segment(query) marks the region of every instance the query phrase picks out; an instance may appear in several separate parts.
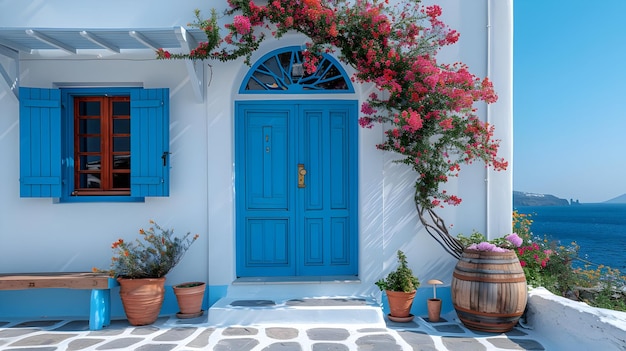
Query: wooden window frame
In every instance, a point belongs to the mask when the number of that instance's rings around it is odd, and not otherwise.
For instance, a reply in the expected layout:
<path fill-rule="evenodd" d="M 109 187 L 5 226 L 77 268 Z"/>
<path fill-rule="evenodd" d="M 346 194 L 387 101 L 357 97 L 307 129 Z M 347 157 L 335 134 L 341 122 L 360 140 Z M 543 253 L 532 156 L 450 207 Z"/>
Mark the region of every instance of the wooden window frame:
<path fill-rule="evenodd" d="M 113 103 L 118 102 L 128 102 L 130 105 L 130 96 L 111 96 L 104 95 L 100 96 L 76 96 L 74 99 L 74 175 L 74 189 L 71 196 L 130 196 L 130 186 L 122 188 L 115 188 L 113 179 L 115 174 L 128 174 L 130 182 L 130 168 L 126 169 L 114 169 L 113 164 L 114 156 L 126 156 L 130 158 L 130 149 L 127 151 L 114 151 L 113 146 L 113 141 L 115 137 L 131 137 L 130 133 L 114 133 L 113 126 L 114 120 L 128 119 L 130 123 L 130 114 L 117 116 L 113 114 Z M 100 119 L 100 134 L 81 134 L 80 127 L 80 120 Z M 80 102 L 96 101 L 100 103 L 100 112 L 99 116 L 80 116 Z M 100 148 L 99 152 L 89 151 L 81 151 L 80 144 L 82 138 L 97 136 L 100 138 Z M 80 177 L 85 174 L 99 174 L 100 176 L 100 188 L 80 188 Z M 83 169 L 81 162 L 82 156 L 100 156 L 100 169 L 97 171 Z"/>

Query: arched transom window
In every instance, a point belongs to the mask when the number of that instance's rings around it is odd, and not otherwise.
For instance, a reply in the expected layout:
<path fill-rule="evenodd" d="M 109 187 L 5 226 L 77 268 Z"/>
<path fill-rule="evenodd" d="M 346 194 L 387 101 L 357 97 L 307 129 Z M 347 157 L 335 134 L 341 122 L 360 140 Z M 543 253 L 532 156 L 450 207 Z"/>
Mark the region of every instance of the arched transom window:
<path fill-rule="evenodd" d="M 332 56 L 325 54 L 320 60 L 314 73 L 308 74 L 303 66 L 303 55 L 300 47 L 294 46 L 273 51 L 265 55 L 253 65 L 243 81 L 239 93 L 278 93 L 282 94 L 289 93 L 354 93 L 351 82 L 344 70 Z"/>

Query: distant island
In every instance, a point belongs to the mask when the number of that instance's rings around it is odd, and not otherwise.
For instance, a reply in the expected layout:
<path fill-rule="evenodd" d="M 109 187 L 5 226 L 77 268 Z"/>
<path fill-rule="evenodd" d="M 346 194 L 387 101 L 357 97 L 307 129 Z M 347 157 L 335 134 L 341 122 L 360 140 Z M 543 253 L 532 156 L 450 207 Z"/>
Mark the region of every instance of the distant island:
<path fill-rule="evenodd" d="M 520 206 L 566 206 L 570 205 L 570 201 L 548 194 L 543 194 L 524 192 L 517 191 L 513 191 L 513 207 Z M 571 200 L 572 205 L 578 204 L 578 201 Z"/>
<path fill-rule="evenodd" d="M 559 198 L 553 195 L 517 191 L 513 191 L 513 206 L 557 206 L 580 205 L 579 200 L 570 199 L 570 200 Z M 602 202 L 608 204 L 626 204 L 626 193 L 606 201 Z"/>
<path fill-rule="evenodd" d="M 604 203 L 615 204 L 626 204 L 626 193 L 619 196 L 604 202 Z"/>

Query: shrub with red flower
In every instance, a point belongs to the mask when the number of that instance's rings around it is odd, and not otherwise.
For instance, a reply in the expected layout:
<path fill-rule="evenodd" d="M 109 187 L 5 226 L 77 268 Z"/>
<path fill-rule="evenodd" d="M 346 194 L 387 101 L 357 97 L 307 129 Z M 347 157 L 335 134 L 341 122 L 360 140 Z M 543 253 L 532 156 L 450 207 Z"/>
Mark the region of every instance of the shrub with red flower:
<path fill-rule="evenodd" d="M 572 261 L 577 255 L 578 249 L 576 245 L 568 247 L 557 245 L 557 242 L 549 240 L 547 237 L 541 238 L 533 235 L 531 231 L 532 216 L 527 214 L 521 214 L 514 210 L 513 215 L 513 228 L 523 240 L 523 244 L 518 248 L 516 252 L 525 273 L 528 285 L 534 287 L 542 286 L 559 295 L 572 288 L 570 285 L 573 278 Z"/>
<path fill-rule="evenodd" d="M 550 257 L 553 253 L 553 250 L 542 248 L 537 242 L 532 242 L 527 245 L 519 247 L 517 250 L 517 255 L 529 283 L 541 281 L 541 271 L 545 269 L 550 261 Z"/>
<path fill-rule="evenodd" d="M 375 84 L 376 90 L 362 105 L 359 125 L 369 129 L 375 124 L 382 124 L 385 129 L 386 139 L 376 147 L 381 150 L 392 151 L 403 156 L 398 162 L 412 167 L 416 174 L 414 199 L 420 219 L 427 231 L 453 256 L 459 257 L 464 247 L 452 236 L 444 222 L 433 210 L 444 205 L 457 205 L 461 203 L 460 197 L 440 189 L 441 184 L 458 175 L 462 165 L 478 160 L 497 170 L 506 170 L 507 162 L 497 156 L 499 140 L 494 139 L 494 127 L 476 116 L 475 102 L 493 103 L 498 99 L 489 78 L 482 79 L 470 73 L 467 65 L 461 63 L 443 64 L 436 60 L 437 52 L 444 46 L 458 42 L 459 33 L 445 25 L 440 19 L 443 10 L 437 5 L 423 6 L 419 0 L 338 0 L 334 1 L 308 0 L 269 0 L 266 5 L 260 6 L 249 0 L 228 0 L 229 8 L 224 14 L 233 18 L 233 22 L 224 26 L 228 32 L 223 41 L 216 30 L 217 18 L 214 11 L 208 20 L 201 19 L 198 11 L 196 26 L 205 29 L 210 40 L 188 54 L 173 54 L 163 50 L 157 51 L 157 57 L 163 59 L 172 58 L 233 60 L 243 56 L 249 65 L 252 54 L 269 33 L 278 39 L 289 31 L 301 32 L 310 39 L 304 52 L 305 66 L 308 73 L 315 69 L 315 63 L 323 53 L 337 52 L 340 59 L 355 68 L 354 82 Z"/>

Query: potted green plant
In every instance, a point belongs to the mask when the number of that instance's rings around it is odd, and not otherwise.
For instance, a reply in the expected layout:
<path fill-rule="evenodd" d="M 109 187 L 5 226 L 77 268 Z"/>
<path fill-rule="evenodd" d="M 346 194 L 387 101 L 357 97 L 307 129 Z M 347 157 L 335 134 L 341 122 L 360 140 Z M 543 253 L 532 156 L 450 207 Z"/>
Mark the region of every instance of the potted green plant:
<path fill-rule="evenodd" d="M 381 291 L 385 291 L 388 301 L 390 312 L 388 316 L 390 320 L 398 322 L 408 322 L 412 320 L 414 316 L 409 313 L 411 309 L 416 291 L 420 284 L 419 280 L 408 266 L 406 256 L 402 251 L 398 250 L 397 254 L 398 266 L 395 271 L 390 272 L 383 280 L 382 278 L 375 283 Z"/>
<path fill-rule="evenodd" d="M 181 237 L 174 236 L 174 230 L 163 228 L 150 219 L 150 227 L 146 230 L 140 228 L 139 233 L 142 237 L 128 243 L 121 238 L 112 244 L 113 253 L 110 274 L 116 278 L 120 284 L 120 295 L 127 318 L 131 325 L 145 325 L 153 323 L 158 317 L 163 302 L 165 275 L 176 266 L 193 242 L 199 238 L 197 234 L 193 236 L 189 232 Z"/>
<path fill-rule="evenodd" d="M 204 282 L 187 282 L 175 285 L 174 284 L 173 288 L 180 310 L 176 315 L 177 317 L 182 319 L 200 317 L 203 313 L 202 306 L 206 285 Z"/>

